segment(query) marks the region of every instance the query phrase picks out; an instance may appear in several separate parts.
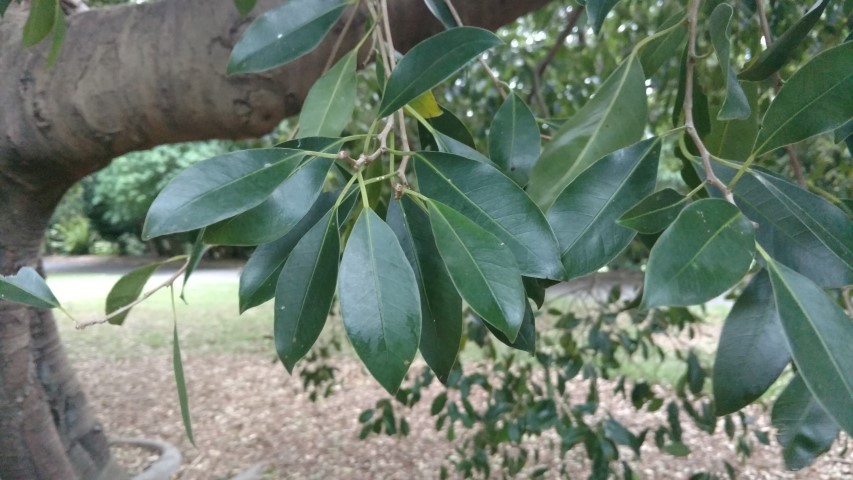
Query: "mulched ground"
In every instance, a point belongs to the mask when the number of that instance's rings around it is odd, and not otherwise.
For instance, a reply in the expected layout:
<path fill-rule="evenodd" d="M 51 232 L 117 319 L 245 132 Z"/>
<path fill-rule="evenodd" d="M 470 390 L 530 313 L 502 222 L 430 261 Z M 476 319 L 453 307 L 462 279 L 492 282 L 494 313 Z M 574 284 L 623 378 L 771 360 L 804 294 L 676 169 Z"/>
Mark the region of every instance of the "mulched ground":
<path fill-rule="evenodd" d="M 261 462 L 267 463 L 265 479 L 430 479 L 438 477 L 439 469 L 455 446 L 445 441 L 444 432 L 435 432 L 428 410 L 432 399 L 441 389 L 435 385 L 415 409 L 407 415 L 412 433 L 406 438 L 372 437 L 361 442 L 357 437 L 360 427 L 356 417 L 363 410 L 371 407 L 384 393 L 353 359 L 340 360 L 337 393 L 313 404 L 302 390 L 298 377 L 291 378 L 271 355 L 257 354 L 218 356 L 189 354 L 184 356 L 197 448 L 189 444 L 184 434 L 172 376 L 171 357 L 159 355 L 143 359 L 117 360 L 80 359 L 75 363 L 81 379 L 105 427 L 113 436 L 158 438 L 177 445 L 185 459 L 176 479 L 227 479 Z M 732 444 L 722 432 L 722 424 L 712 438 L 696 430 L 689 419 L 683 419 L 684 439 L 694 452 L 685 459 L 659 453 L 649 440 L 640 459 L 630 461 L 638 474 L 647 479 L 685 479 L 700 470 L 723 472 L 723 459 L 735 465 L 741 479 L 832 479 L 853 478 L 853 458 L 840 455 L 841 444 L 811 467 L 798 473 L 784 471 L 776 446 L 765 447 L 755 442 L 754 454 L 747 464 L 738 463 Z M 635 430 L 665 423 L 665 413 L 636 412 L 626 402 L 608 395 L 608 384 L 600 383 L 604 407 L 618 420 Z M 150 459 L 145 451 L 123 448 L 117 451 L 118 461 L 139 472 Z M 573 466 L 572 478 L 585 478 L 589 467 L 581 447 L 569 453 L 567 463 Z M 769 414 L 755 407 L 750 411 L 760 424 L 767 425 Z M 569 390 L 584 396 L 586 386 L 580 379 Z M 622 451 L 623 458 L 632 459 L 630 451 Z M 558 478 L 555 472 L 546 478 Z"/>

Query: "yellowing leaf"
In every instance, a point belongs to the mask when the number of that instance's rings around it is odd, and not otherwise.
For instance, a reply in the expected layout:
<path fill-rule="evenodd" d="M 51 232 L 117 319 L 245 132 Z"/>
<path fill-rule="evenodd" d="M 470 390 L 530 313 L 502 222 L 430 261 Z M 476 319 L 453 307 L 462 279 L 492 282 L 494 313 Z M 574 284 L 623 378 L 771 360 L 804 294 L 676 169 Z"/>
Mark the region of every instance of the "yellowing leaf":
<path fill-rule="evenodd" d="M 439 116 L 443 113 L 431 91 L 427 91 L 408 104 L 421 116 L 426 119 L 434 118 Z"/>

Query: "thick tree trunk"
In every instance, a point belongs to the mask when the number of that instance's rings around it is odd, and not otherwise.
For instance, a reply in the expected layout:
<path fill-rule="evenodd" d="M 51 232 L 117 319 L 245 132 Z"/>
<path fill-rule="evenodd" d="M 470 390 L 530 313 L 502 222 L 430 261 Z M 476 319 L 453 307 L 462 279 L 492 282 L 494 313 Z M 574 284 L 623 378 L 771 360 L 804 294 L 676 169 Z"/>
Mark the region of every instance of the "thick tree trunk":
<path fill-rule="evenodd" d="M 48 71 L 45 60 L 50 41 L 26 50 L 21 45 L 21 28 L 27 16 L 23 6 L 12 5 L 0 24 L 0 189 L 0 274 L 11 275 L 23 266 L 40 267 L 40 247 L 50 215 L 63 193 L 80 178 L 106 166 L 112 158 L 130 151 L 178 141 L 258 136 L 271 130 L 282 119 L 298 112 L 311 85 L 320 74 L 342 30 L 338 25 L 315 52 L 281 69 L 258 75 L 224 76 L 229 52 L 250 19 L 240 19 L 231 0 L 172 0 L 92 10 L 71 15 L 59 63 Z M 122 477 L 111 460 L 105 435 L 96 421 L 64 353 L 51 312 L 0 301 L 0 479 L 113 479 Z M 442 28 L 428 13 L 423 0 L 395 0 L 388 2 L 397 49 L 404 51 Z M 494 29 L 551 1 L 547 0 L 470 0 L 455 2 L 465 23 Z M 361 13 L 343 41 L 339 56 L 357 41 L 366 17 Z M 281 2 L 265 0 L 256 12 Z"/>

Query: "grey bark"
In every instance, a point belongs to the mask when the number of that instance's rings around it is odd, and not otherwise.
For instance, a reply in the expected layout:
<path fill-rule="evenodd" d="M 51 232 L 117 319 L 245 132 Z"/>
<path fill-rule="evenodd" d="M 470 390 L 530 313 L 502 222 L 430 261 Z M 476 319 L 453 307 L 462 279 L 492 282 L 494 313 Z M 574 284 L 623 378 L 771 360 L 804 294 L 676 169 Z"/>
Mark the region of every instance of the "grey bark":
<path fill-rule="evenodd" d="M 287 66 L 263 74 L 224 76 L 230 50 L 252 18 L 240 19 L 230 0 L 172 0 L 83 11 L 68 16 L 68 30 L 59 61 L 53 69 L 45 68 L 49 41 L 27 50 L 21 46 L 21 30 L 26 17 L 25 5 L 12 5 L 0 24 L 0 175 L 0 274 L 11 275 L 24 266 L 40 266 L 40 247 L 49 218 L 64 192 L 83 176 L 103 168 L 117 155 L 166 143 L 217 138 L 242 138 L 266 134 L 285 117 L 297 114 L 312 83 L 319 77 L 341 29 L 338 25 L 316 51 Z M 119 478 L 103 433 L 92 412 L 63 350 L 51 312 L 0 301 L 0 478 L 5 480 L 32 479 Z M 550 0 L 470 0 L 455 2 L 465 23 L 494 29 L 540 7 Z M 394 0 L 389 2 L 396 46 L 401 52 L 441 29 L 420 0 Z M 344 40 L 340 55 L 355 43 L 366 17 L 360 14 Z M 278 2 L 266 1 L 255 11 L 263 11 Z"/>

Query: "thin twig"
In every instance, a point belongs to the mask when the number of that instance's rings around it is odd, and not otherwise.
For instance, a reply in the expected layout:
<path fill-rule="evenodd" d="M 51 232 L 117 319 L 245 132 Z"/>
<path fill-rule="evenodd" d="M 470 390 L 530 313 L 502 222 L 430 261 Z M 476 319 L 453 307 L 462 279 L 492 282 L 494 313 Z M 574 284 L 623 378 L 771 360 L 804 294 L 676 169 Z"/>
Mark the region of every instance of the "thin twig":
<path fill-rule="evenodd" d="M 409 151 L 410 149 L 407 133 L 404 121 L 405 118 L 402 110 L 398 110 L 398 118 L 400 130 L 401 142 L 401 147 L 403 151 Z M 401 185 L 408 186 L 406 174 L 407 165 L 411 157 L 405 154 L 402 158 L 397 171 L 397 175 Z"/>
<path fill-rule="evenodd" d="M 528 99 L 528 103 L 535 97 L 546 116 L 550 113 L 541 95 L 541 78 L 547 68 L 553 61 L 559 51 L 563 46 L 565 41 L 574 29 L 585 7 L 583 6 L 576 6 L 569 14 L 566 20 L 566 24 L 545 56 L 539 63 L 533 73 L 533 87 Z"/>
<path fill-rule="evenodd" d="M 765 40 L 766 48 L 770 48 L 773 42 L 772 33 L 769 26 L 762 0 L 755 0 L 756 10 L 764 40 Z M 786 150 L 790 163 L 798 182 L 802 187 L 806 187 L 806 180 L 803 174 L 802 168 L 797 156 L 796 151 L 793 145 L 786 145 Z M 781 78 L 778 72 L 772 74 L 774 91 L 777 95 L 781 88 Z"/>
<path fill-rule="evenodd" d="M 853 301 L 851 301 L 851 293 L 853 293 L 853 287 L 845 287 L 841 289 L 841 293 L 843 301 L 847 310 L 848 315 L 853 319 Z"/>
<path fill-rule="evenodd" d="M 484 69 L 504 101 L 507 98 L 507 94 L 497 75 L 490 67 L 484 59 L 478 57 L 478 61 Z M 444 0 L 454 19 L 459 26 L 463 26 L 464 24 L 459 14 L 451 0 Z"/>
<path fill-rule="evenodd" d="M 347 34 L 359 10 L 359 3 L 351 7 L 352 9 L 341 32 L 338 36 L 328 58 L 323 70 L 324 74 L 330 69 L 343 42 L 344 38 Z"/>
<path fill-rule="evenodd" d="M 688 18 L 688 53 L 685 84 L 685 96 L 683 104 L 683 109 L 685 117 L 685 125 L 687 132 L 700 154 L 708 183 L 721 191 L 727 201 L 734 204 L 732 192 L 715 174 L 711 165 L 710 153 L 699 136 L 695 126 L 693 115 L 693 92 L 694 84 L 693 79 L 696 60 L 696 45 L 698 16 L 701 0 L 691 0 Z"/>

